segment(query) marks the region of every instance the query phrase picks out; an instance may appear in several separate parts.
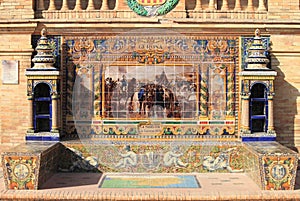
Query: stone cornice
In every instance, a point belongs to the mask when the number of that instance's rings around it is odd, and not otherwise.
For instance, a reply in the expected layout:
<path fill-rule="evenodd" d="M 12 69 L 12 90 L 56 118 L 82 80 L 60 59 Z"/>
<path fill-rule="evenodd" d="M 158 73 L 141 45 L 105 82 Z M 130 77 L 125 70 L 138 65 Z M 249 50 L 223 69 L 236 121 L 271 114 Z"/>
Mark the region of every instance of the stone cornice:
<path fill-rule="evenodd" d="M 124 33 L 124 29 L 133 30 L 131 29 L 148 28 L 158 28 L 171 29 L 186 32 L 188 26 L 189 33 L 202 34 L 222 34 L 220 33 L 235 35 L 253 35 L 253 30 L 258 28 L 262 31 L 262 35 L 277 34 L 293 34 L 300 33 L 300 22 L 272 21 L 267 20 L 261 21 L 230 21 L 232 20 L 224 21 L 205 21 L 201 19 L 179 19 L 171 18 L 173 19 L 153 18 L 135 18 L 131 19 L 123 18 L 109 18 L 107 19 L 44 19 L 12 20 L 0 20 L 0 34 L 39 34 L 41 28 L 46 26 L 50 34 L 69 35 L 75 33 L 93 33 L 94 30 L 102 29 L 101 31 L 109 33 L 116 32 Z M 64 31 L 68 29 L 67 33 Z"/>
<path fill-rule="evenodd" d="M 12 56 L 10 55 L 19 56 L 32 56 L 32 51 L 33 53 L 34 49 L 29 48 L 31 49 L 4 49 L 0 50 L 0 56 Z"/>
<path fill-rule="evenodd" d="M 38 22 L 34 22 L 30 20 L 0 20 L 0 34 L 23 34 L 21 33 L 28 34 L 32 34 L 36 28 L 38 24 Z"/>

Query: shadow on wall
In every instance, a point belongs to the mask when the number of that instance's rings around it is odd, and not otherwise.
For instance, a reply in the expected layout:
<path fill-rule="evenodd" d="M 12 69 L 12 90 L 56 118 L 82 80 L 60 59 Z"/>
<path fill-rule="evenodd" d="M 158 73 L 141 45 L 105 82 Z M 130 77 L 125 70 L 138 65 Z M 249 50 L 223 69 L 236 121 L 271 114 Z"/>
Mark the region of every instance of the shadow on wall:
<path fill-rule="evenodd" d="M 73 147 L 68 147 L 64 146 L 64 151 L 62 152 L 62 156 L 59 164 L 58 171 L 59 172 L 87 172 L 102 173 L 98 170 L 99 162 L 98 164 L 98 159 L 94 156 L 90 155 L 88 151 L 84 146 L 77 146 L 77 148 Z"/>
<path fill-rule="evenodd" d="M 66 147 L 65 145 L 61 144 L 61 151 L 57 169 L 56 173 L 50 178 L 46 180 L 46 181 L 41 187 L 41 189 L 63 188 L 77 186 L 96 185 L 99 181 L 100 177 L 102 176 L 102 172 L 98 170 L 98 160 L 94 157 L 83 151 L 84 147 L 81 147 L 81 150 L 70 147 Z"/>
<path fill-rule="evenodd" d="M 295 146 L 295 120 L 297 113 L 297 98 L 300 94 L 297 88 L 293 86 L 287 81 L 286 81 L 284 72 L 280 68 L 280 63 L 274 55 L 272 55 L 272 68 L 277 72 L 277 76 L 274 82 L 275 91 L 274 102 L 274 122 L 275 130 L 277 134 L 277 141 L 282 144 L 298 152 L 297 148 Z"/>

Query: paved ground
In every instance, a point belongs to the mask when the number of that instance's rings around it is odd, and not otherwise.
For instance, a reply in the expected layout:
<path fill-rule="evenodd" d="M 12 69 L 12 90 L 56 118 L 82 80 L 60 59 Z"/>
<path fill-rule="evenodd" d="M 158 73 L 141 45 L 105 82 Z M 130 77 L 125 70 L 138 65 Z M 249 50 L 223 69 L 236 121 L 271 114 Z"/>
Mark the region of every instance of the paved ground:
<path fill-rule="evenodd" d="M 149 188 L 145 189 L 141 188 L 130 189 L 122 188 L 115 189 L 105 188 L 106 189 L 98 188 L 100 179 L 103 175 L 96 173 L 56 173 L 40 190 L 34 191 L 24 191 L 5 190 L 2 174 L 0 180 L 0 192 L 1 200 L 75 200 L 158 200 L 240 200 L 300 200 L 300 170 L 298 173 L 296 190 L 292 191 L 261 191 L 257 185 L 249 178 L 244 174 L 237 173 L 229 174 L 212 173 L 206 174 L 196 174 L 201 187 L 197 189 L 195 188 Z"/>

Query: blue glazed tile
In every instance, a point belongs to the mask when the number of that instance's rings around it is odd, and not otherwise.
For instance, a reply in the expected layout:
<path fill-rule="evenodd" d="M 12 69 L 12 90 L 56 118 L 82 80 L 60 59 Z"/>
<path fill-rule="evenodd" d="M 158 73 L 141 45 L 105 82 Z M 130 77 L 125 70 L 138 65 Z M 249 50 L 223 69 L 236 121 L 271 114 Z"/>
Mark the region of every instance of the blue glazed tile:
<path fill-rule="evenodd" d="M 59 137 L 43 136 L 26 136 L 26 141 L 58 141 L 60 140 Z"/>
<path fill-rule="evenodd" d="M 276 137 L 242 137 L 242 142 L 249 142 L 264 141 L 276 141 Z"/>

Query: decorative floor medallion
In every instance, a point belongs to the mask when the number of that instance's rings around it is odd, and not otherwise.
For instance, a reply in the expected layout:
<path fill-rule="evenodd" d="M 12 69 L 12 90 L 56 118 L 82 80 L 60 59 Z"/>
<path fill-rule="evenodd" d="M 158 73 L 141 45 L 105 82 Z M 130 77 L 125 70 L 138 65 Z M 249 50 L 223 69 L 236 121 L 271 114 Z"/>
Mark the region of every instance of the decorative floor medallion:
<path fill-rule="evenodd" d="M 99 187 L 100 188 L 200 188 L 200 185 L 195 175 L 141 175 L 129 174 L 127 175 L 105 175 L 101 181 Z"/>

